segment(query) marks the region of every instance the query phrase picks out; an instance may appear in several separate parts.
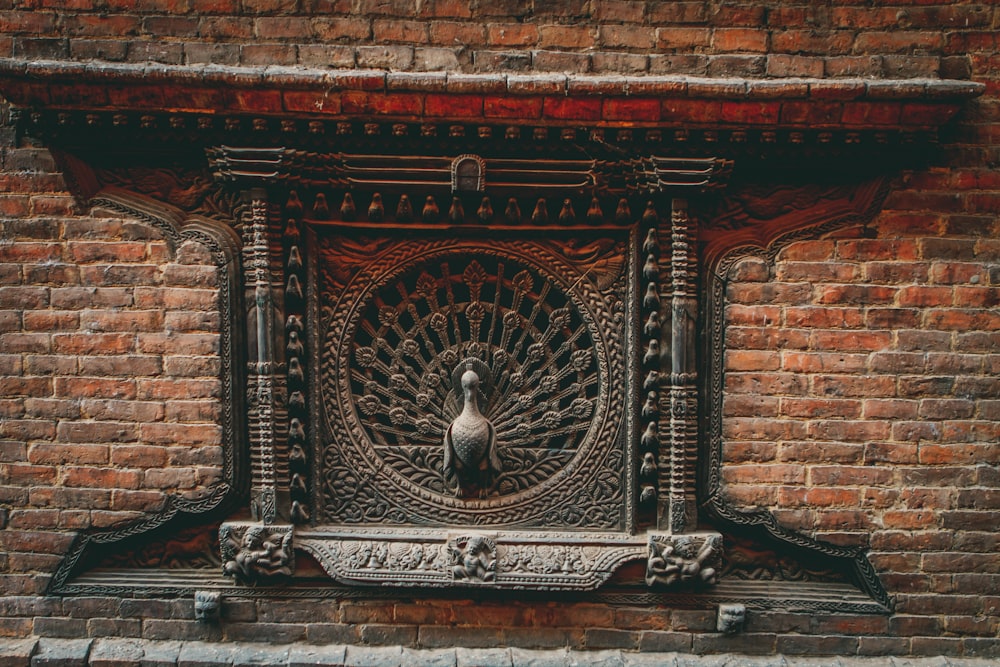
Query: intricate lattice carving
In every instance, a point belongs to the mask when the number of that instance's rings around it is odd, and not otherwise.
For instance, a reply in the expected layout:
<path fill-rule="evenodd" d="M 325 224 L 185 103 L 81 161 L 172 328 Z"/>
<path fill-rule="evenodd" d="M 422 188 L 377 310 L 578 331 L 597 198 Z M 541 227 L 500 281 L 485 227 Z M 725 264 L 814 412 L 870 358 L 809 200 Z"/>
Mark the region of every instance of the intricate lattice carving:
<path fill-rule="evenodd" d="M 624 525 L 623 420 L 625 396 L 625 342 L 622 335 L 627 250 L 624 241 L 603 242 L 585 251 L 576 244 L 455 241 L 394 243 L 374 257 L 381 245 L 360 246 L 345 238 L 320 240 L 321 264 L 319 282 L 324 405 L 331 431 L 322 438 L 322 502 L 326 520 L 339 523 L 367 522 L 452 524 L 457 522 L 611 528 Z M 460 378 L 473 366 L 480 384 L 475 393 L 480 414 L 493 430 L 495 461 L 487 453 L 488 441 L 474 459 L 477 474 L 455 483 L 453 448 L 444 447 L 446 433 L 461 413 L 465 395 Z"/>

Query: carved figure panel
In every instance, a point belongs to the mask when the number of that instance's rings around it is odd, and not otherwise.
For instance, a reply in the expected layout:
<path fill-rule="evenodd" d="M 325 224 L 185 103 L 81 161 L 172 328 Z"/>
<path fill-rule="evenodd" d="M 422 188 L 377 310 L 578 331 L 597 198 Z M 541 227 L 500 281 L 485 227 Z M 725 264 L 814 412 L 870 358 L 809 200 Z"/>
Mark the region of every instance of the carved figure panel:
<path fill-rule="evenodd" d="M 223 573 L 243 583 L 252 583 L 265 582 L 291 576 L 294 566 L 292 544 L 292 526 L 269 525 L 238 523 L 224 523 L 220 530 L 220 542 L 222 547 Z"/>
<path fill-rule="evenodd" d="M 626 386 L 628 338 L 623 325 L 633 241 L 606 239 L 583 251 L 576 243 L 515 241 L 437 240 L 363 244 L 345 237 L 320 234 L 317 285 L 319 307 L 318 356 L 326 430 L 320 434 L 320 506 L 327 523 L 350 523 L 510 525 L 620 529 L 626 525 Z"/>

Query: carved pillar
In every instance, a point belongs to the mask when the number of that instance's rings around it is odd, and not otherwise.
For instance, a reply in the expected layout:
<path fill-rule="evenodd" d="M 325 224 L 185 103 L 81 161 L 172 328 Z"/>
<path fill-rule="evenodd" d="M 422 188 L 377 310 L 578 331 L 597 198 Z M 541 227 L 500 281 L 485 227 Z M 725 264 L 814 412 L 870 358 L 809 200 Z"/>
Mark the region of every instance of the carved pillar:
<path fill-rule="evenodd" d="M 696 266 L 694 222 L 688 217 L 687 199 L 676 198 L 671 201 L 671 255 L 670 262 L 671 292 L 670 331 L 671 351 L 669 388 L 668 459 L 666 468 L 668 475 L 665 486 L 667 499 L 665 505 L 661 500 L 660 527 L 678 533 L 685 531 L 693 521 L 695 509 L 692 502 L 691 485 L 693 461 L 687 460 L 697 440 L 697 379 L 694 350 L 697 313 L 697 299 L 695 277 Z"/>
<path fill-rule="evenodd" d="M 253 342 L 248 369 L 248 397 L 250 408 L 250 436 L 254 449 L 252 479 L 252 516 L 266 525 L 274 523 L 277 516 L 274 449 L 275 445 L 274 385 L 275 377 L 273 341 L 273 299 L 271 291 L 270 260 L 266 193 L 261 189 L 254 189 L 246 193 L 251 202 L 244 223 L 244 261 L 247 293 L 253 296 L 250 321 L 254 324 L 249 334 Z"/>
<path fill-rule="evenodd" d="M 291 575 L 293 566 L 291 525 L 279 525 L 276 479 L 276 460 L 277 386 L 277 363 L 274 344 L 274 315 L 275 299 L 273 293 L 267 195 L 263 189 L 255 188 L 243 194 L 250 204 L 242 211 L 245 288 L 249 304 L 248 333 L 252 342 L 248 362 L 249 435 L 253 454 L 251 458 L 251 515 L 254 522 L 226 522 L 219 528 L 224 573 L 241 581 L 251 583 Z"/>

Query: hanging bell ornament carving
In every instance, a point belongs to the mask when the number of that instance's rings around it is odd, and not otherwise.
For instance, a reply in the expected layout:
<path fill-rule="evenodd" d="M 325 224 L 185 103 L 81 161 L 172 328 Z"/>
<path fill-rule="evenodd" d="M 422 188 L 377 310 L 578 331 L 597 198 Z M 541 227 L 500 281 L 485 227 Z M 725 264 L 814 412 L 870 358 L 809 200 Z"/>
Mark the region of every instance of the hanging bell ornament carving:
<path fill-rule="evenodd" d="M 293 190 L 289 192 L 289 196 L 284 208 L 287 215 L 291 217 L 301 217 L 304 211 L 304 207 L 296 191 Z"/>
<path fill-rule="evenodd" d="M 290 247 L 288 259 L 286 266 L 291 271 L 296 271 L 302 268 L 303 264 L 301 254 L 298 245 L 294 245 Z"/>
<path fill-rule="evenodd" d="M 658 309 L 660 305 L 660 300 L 656 284 L 652 282 L 647 285 L 647 289 L 643 301 L 644 307 L 648 309 Z"/>
<path fill-rule="evenodd" d="M 380 193 L 373 194 L 371 203 L 368 210 L 368 219 L 372 222 L 381 222 L 384 218 L 384 207 Z"/>
<path fill-rule="evenodd" d="M 357 214 L 357 210 L 351 193 L 347 192 L 344 195 L 340 210 L 340 216 L 343 221 L 352 221 L 356 219 Z"/>
<path fill-rule="evenodd" d="M 640 468 L 640 479 L 648 482 L 655 481 L 658 470 L 655 459 L 654 454 L 650 452 L 648 452 L 643 455 L 643 459 Z"/>
<path fill-rule="evenodd" d="M 421 215 L 423 222 L 430 224 L 437 222 L 440 215 L 440 211 L 433 196 L 427 196 Z"/>
<path fill-rule="evenodd" d="M 413 209 L 408 196 L 404 194 L 401 196 L 397 206 L 396 215 L 396 222 L 407 223 L 412 222 L 414 215 Z"/>
<path fill-rule="evenodd" d="M 643 276 L 648 280 L 653 281 L 659 278 L 659 267 L 654 254 L 648 254 L 642 270 Z"/>
<path fill-rule="evenodd" d="M 312 214 L 315 219 L 322 220 L 328 220 L 330 217 L 330 209 L 325 194 L 319 192 L 315 197 Z"/>
<path fill-rule="evenodd" d="M 648 392 L 646 400 L 643 405 L 641 412 L 643 418 L 649 419 L 653 419 L 657 417 L 659 413 L 658 400 L 658 394 L 654 391 Z"/>
<path fill-rule="evenodd" d="M 448 213 L 449 220 L 454 224 L 462 224 L 465 219 L 465 213 L 460 197 L 454 197 Z"/>
<path fill-rule="evenodd" d="M 619 202 L 615 214 L 615 221 L 617 224 L 624 225 L 630 224 L 632 220 L 632 214 L 627 199 L 623 198 Z"/>
<path fill-rule="evenodd" d="M 477 211 L 477 216 L 482 223 L 487 223 L 492 219 L 494 214 L 490 200 L 488 197 L 484 197 L 478 210 Z"/>
<path fill-rule="evenodd" d="M 540 198 L 537 202 L 531 217 L 532 223 L 536 225 L 544 225 L 548 223 L 549 219 L 546 201 L 544 198 Z"/>
<path fill-rule="evenodd" d="M 658 312 L 654 310 L 650 312 L 644 325 L 643 330 L 646 336 L 657 336 L 660 332 L 660 324 Z"/>
<path fill-rule="evenodd" d="M 642 448 L 647 451 L 654 451 L 658 449 L 659 445 L 657 422 L 653 421 L 648 423 L 646 428 L 642 435 L 640 440 Z"/>
<path fill-rule="evenodd" d="M 660 352 L 658 340 L 654 338 L 649 341 L 642 361 L 644 366 L 656 365 L 658 364 Z"/>
<path fill-rule="evenodd" d="M 511 224 L 517 225 L 522 222 L 522 215 L 516 198 L 511 197 L 508 201 L 504 214 L 507 221 Z"/>
<path fill-rule="evenodd" d="M 643 245 L 642 250 L 645 254 L 652 255 L 658 254 L 659 250 L 659 245 L 655 228 L 650 228 L 647 232 Z"/>
<path fill-rule="evenodd" d="M 288 333 L 288 341 L 286 347 L 286 354 L 290 357 L 301 357 L 304 352 L 304 346 L 297 331 L 292 331 Z"/>
<path fill-rule="evenodd" d="M 303 300 L 303 293 L 300 281 L 297 275 L 293 273 L 289 275 L 285 290 L 286 298 L 290 298 L 299 300 Z"/>
<path fill-rule="evenodd" d="M 576 217 L 573 209 L 571 200 L 567 198 L 564 200 L 563 205 L 558 217 L 559 222 L 564 225 L 573 225 L 576 221 Z"/>
<path fill-rule="evenodd" d="M 658 215 L 652 201 L 648 201 L 642 216 L 641 220 L 644 225 L 652 226 L 658 224 Z"/>
<path fill-rule="evenodd" d="M 589 224 L 598 225 L 604 222 L 603 214 L 598 197 L 593 197 L 589 208 L 586 215 L 587 221 Z"/>

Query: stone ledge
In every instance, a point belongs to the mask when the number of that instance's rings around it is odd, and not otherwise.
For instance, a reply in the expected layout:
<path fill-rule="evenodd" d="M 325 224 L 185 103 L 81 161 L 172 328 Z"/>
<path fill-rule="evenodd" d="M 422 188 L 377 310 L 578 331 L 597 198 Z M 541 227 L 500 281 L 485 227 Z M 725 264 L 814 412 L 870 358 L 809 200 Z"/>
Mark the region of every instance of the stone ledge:
<path fill-rule="evenodd" d="M 995 660 L 958 657 L 892 657 L 761 655 L 722 653 L 697 655 L 669 652 L 633 652 L 617 650 L 579 651 L 563 649 L 456 648 L 434 649 L 415 649 L 398 646 L 291 645 L 239 642 L 162 641 L 126 638 L 106 638 L 75 640 L 61 640 L 34 637 L 23 639 L 0 639 L 0 659 L 5 667 L 33 667 L 52 664 L 97 667 L 137 667 L 142 664 L 163 667 L 208 667 L 242 665 L 265 667 L 358 667 L 376 665 L 383 667 L 449 667 L 541 665 L 552 667 L 569 667 L 577 665 L 599 665 L 603 667 L 715 667 L 722 665 L 740 665 L 746 667 L 816 667 L 824 665 L 851 667 L 987 667 L 997 664 Z"/>
<path fill-rule="evenodd" d="M 735 100 L 831 98 L 857 100 L 958 101 L 982 95 L 986 84 L 971 81 L 927 78 L 922 79 L 724 78 L 677 75 L 599 75 L 536 73 L 512 74 L 475 74 L 435 72 L 400 72 L 378 69 L 325 69 L 284 66 L 249 67 L 214 65 L 171 65 L 43 60 L 29 61 L 2 57 L 0 61 L 0 79 L 118 85 L 160 83 L 199 86 L 224 86 L 236 88 L 268 88 L 337 91 L 394 91 L 475 94 L 601 96 L 605 95 Z"/>

